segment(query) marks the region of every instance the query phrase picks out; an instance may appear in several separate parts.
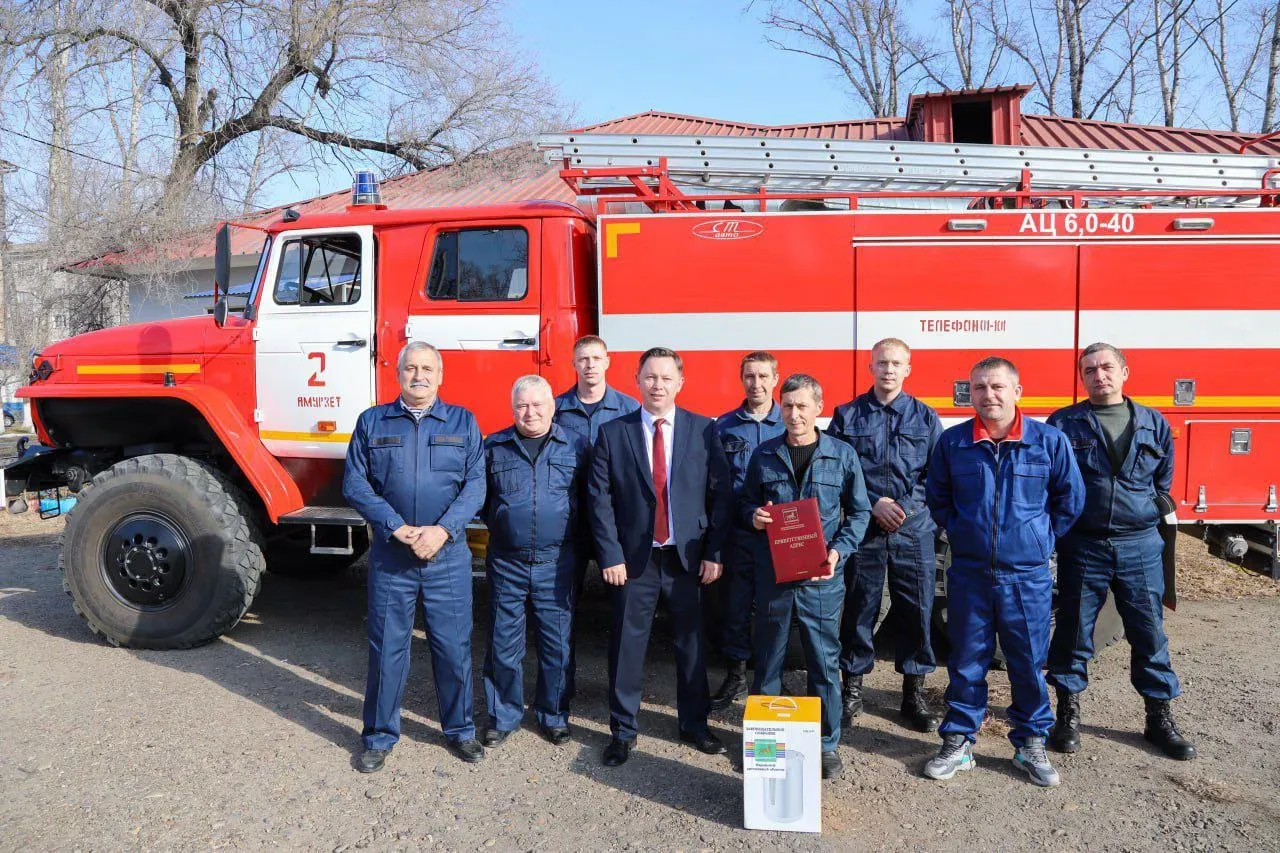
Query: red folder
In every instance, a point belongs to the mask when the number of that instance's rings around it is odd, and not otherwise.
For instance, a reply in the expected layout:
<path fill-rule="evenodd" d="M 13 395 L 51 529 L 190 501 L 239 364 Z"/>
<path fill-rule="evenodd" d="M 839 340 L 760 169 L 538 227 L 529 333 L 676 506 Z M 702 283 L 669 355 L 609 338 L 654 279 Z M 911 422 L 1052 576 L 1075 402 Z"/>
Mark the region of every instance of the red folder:
<path fill-rule="evenodd" d="M 826 562 L 828 552 L 822 527 L 817 499 L 810 498 L 798 501 L 771 505 L 766 509 L 774 520 L 765 528 L 777 583 L 800 581 L 825 575 L 828 570 Z"/>

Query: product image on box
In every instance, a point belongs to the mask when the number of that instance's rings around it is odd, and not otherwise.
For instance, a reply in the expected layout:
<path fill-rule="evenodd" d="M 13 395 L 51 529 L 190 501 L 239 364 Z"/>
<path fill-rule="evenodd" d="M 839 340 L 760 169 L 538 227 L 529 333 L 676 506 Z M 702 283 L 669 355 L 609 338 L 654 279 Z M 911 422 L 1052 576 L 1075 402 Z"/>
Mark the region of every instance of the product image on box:
<path fill-rule="evenodd" d="M 821 831 L 821 760 L 820 700 L 813 697 L 788 697 L 752 696 L 747 699 L 743 728 L 744 824 L 746 828 L 814 832 Z"/>

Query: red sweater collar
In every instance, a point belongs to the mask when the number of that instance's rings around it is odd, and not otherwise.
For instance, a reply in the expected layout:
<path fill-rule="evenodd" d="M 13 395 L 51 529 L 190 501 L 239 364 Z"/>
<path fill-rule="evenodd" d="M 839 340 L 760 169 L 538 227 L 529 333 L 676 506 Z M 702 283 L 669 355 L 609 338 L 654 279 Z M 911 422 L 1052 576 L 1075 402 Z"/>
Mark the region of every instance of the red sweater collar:
<path fill-rule="evenodd" d="M 1017 441 L 1022 439 L 1023 427 L 1023 416 L 1020 408 L 1015 406 L 1015 418 L 1011 427 L 1004 440 L 1012 440 Z M 973 420 L 973 441 L 976 443 L 984 440 L 997 443 L 990 435 L 980 417 L 976 416 Z"/>

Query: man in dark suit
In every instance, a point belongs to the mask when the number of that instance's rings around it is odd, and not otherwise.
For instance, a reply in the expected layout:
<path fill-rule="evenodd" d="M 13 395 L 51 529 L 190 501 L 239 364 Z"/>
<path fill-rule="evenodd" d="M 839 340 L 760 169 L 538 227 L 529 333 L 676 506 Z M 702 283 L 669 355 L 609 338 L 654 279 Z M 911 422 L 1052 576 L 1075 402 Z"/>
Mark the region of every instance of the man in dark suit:
<path fill-rule="evenodd" d="M 709 755 L 724 752 L 724 746 L 708 729 L 709 694 L 701 619 L 701 586 L 716 581 L 722 572 L 721 553 L 730 518 L 731 500 L 728 463 L 712 420 L 676 407 L 675 402 L 684 382 L 681 357 L 670 349 L 652 348 L 641 356 L 637 378 L 643 407 L 602 426 L 595 446 L 588 483 L 592 532 L 603 577 L 613 592 L 609 656 L 611 740 L 602 757 L 606 767 L 625 763 L 637 735 L 637 716 L 641 701 L 644 658 L 655 611 L 660 598 L 666 602 L 675 636 L 679 738 Z"/>

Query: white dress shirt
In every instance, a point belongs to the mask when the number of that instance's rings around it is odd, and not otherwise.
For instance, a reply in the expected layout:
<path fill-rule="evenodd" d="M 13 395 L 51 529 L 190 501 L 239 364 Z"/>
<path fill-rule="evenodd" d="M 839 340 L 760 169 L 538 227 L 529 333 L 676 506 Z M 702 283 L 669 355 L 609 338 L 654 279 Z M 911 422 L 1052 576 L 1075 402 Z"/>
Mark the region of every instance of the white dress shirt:
<path fill-rule="evenodd" d="M 674 528 L 673 505 L 670 486 L 672 471 L 672 462 L 674 443 L 674 422 L 675 407 L 664 414 L 659 416 L 652 415 L 647 409 L 641 408 L 641 419 L 646 439 L 645 446 L 652 484 L 653 460 L 653 445 L 655 430 L 655 422 L 658 417 L 664 418 L 666 422 L 662 425 L 666 463 L 668 531 L 670 535 L 666 541 L 658 542 L 655 538 L 653 547 L 660 547 L 674 544 Z"/>

